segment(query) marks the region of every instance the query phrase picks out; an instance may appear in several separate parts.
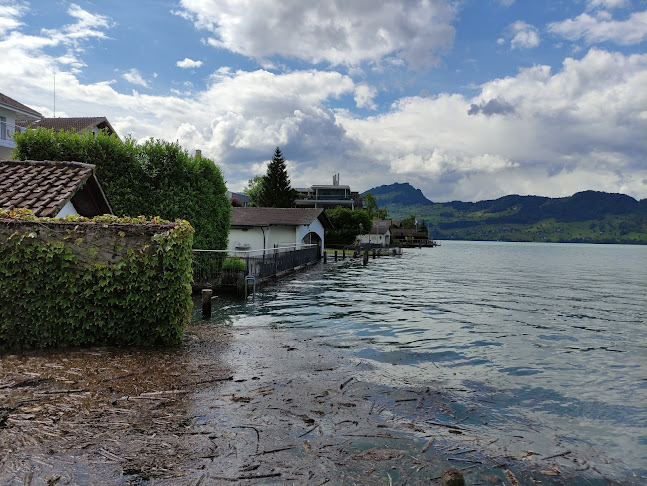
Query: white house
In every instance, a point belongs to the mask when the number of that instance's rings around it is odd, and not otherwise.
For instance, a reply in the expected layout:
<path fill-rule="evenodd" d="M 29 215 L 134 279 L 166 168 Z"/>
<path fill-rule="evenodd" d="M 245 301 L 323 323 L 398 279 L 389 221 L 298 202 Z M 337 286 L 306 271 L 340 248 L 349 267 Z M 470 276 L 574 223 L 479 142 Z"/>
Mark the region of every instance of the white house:
<path fill-rule="evenodd" d="M 333 226 L 322 208 L 275 208 L 253 207 L 232 207 L 231 226 L 229 237 L 229 253 L 246 251 L 279 248 L 289 246 L 299 248 L 303 245 L 316 243 L 319 247 L 319 254 L 323 257 L 324 247 L 324 230 Z"/>
<path fill-rule="evenodd" d="M 371 245 L 388 246 L 390 245 L 390 239 L 391 235 L 389 225 L 384 225 L 375 224 L 371 230 L 368 234 L 362 234 L 357 237 L 357 243 L 364 245 L 369 244 Z"/>
<path fill-rule="evenodd" d="M 30 122 L 38 120 L 43 116 L 40 113 L 5 95 L 0 92 L 0 160 L 10 158 L 12 150 L 16 147 L 13 138 L 14 131 L 19 133 L 25 129 L 16 122 Z"/>

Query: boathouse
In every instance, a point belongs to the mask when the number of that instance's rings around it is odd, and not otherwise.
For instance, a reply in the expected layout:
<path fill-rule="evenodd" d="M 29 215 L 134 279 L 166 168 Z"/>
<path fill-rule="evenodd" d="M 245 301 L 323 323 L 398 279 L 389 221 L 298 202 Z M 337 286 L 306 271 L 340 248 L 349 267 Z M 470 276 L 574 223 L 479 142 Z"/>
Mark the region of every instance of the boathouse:
<path fill-rule="evenodd" d="M 291 247 L 298 249 L 304 245 L 316 244 L 318 248 L 318 255 L 323 257 L 324 245 L 324 230 L 333 227 L 324 210 L 320 208 L 274 208 L 252 207 L 233 207 L 231 218 L 231 227 L 229 237 L 229 253 L 234 255 L 238 252 L 253 251 L 276 248 Z"/>

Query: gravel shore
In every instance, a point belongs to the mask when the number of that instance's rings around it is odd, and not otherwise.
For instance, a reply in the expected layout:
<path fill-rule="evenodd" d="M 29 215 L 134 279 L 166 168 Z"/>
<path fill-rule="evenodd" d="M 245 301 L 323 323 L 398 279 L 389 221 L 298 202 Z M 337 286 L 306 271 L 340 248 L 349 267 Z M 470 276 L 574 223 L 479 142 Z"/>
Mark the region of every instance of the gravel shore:
<path fill-rule="evenodd" d="M 232 327 L 224 324 L 192 323 L 181 347 L 164 349 L 127 349 L 101 348 L 3 354 L 0 361 L 0 484 L 310 484 L 439 484 L 442 472 L 452 467 L 461 469 L 468 484 L 640 484 L 631 478 L 619 483 L 592 476 L 581 476 L 568 452 L 551 458 L 491 454 L 492 445 L 472 435 L 470 425 L 418 419 L 453 407 L 451 395 L 435 389 L 376 385 L 363 378 L 371 375 L 371 366 L 329 346 L 313 332 L 263 327 Z"/>

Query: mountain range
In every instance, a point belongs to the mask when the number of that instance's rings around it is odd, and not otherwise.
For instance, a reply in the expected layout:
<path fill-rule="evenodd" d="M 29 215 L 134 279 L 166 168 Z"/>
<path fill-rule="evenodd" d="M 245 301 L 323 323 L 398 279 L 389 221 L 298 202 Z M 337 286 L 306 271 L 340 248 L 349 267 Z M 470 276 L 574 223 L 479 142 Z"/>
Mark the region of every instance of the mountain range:
<path fill-rule="evenodd" d="M 637 200 L 627 195 L 593 191 L 583 191 L 568 197 L 556 198 L 537 196 L 508 195 L 497 199 L 474 202 L 455 201 L 436 203 L 426 198 L 421 191 L 406 183 L 395 183 L 372 188 L 364 193 L 370 192 L 374 196 L 379 207 L 387 209 L 389 218 L 398 220 L 414 213 L 419 222 L 424 221 L 429 230 L 430 238 L 441 239 L 527 241 L 647 244 L 647 199 Z"/>

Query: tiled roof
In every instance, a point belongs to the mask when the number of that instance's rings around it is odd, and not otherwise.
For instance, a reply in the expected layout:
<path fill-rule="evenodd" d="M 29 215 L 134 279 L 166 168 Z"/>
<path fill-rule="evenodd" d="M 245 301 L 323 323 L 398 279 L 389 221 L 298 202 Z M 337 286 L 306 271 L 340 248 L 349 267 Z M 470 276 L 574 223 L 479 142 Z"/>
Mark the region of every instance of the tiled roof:
<path fill-rule="evenodd" d="M 94 175 L 94 165 L 71 162 L 31 161 L 0 161 L 0 207 L 5 209 L 24 208 L 32 210 L 37 217 L 55 217 L 65 205 L 88 183 L 96 187 L 92 195 L 84 194 L 84 199 L 78 202 L 87 210 L 77 210 L 81 214 L 91 216 L 111 212 L 109 205 Z"/>
<path fill-rule="evenodd" d="M 38 121 L 31 123 L 26 127 L 31 128 L 36 128 L 40 127 L 46 129 L 52 129 L 57 132 L 62 130 L 65 131 L 70 131 L 74 133 L 81 133 L 84 131 L 89 130 L 95 127 L 102 129 L 103 128 L 107 128 L 109 133 L 116 133 L 108 121 L 106 117 L 74 117 L 70 118 L 42 118 Z"/>
<path fill-rule="evenodd" d="M 374 225 L 370 231 L 370 234 L 385 234 L 389 232 L 390 228 L 387 226 L 376 226 Z"/>
<path fill-rule="evenodd" d="M 25 114 L 30 115 L 34 117 L 40 118 L 42 115 L 38 112 L 19 102 L 1 93 L 0 94 L 0 104 L 14 109 Z"/>
<path fill-rule="evenodd" d="M 328 218 L 323 209 L 307 208 L 273 208 L 253 207 L 249 208 L 237 207 L 232 208 L 231 222 L 231 226 L 262 226 L 281 225 L 290 226 L 307 225 L 319 218 L 324 227 L 332 227 Z"/>

